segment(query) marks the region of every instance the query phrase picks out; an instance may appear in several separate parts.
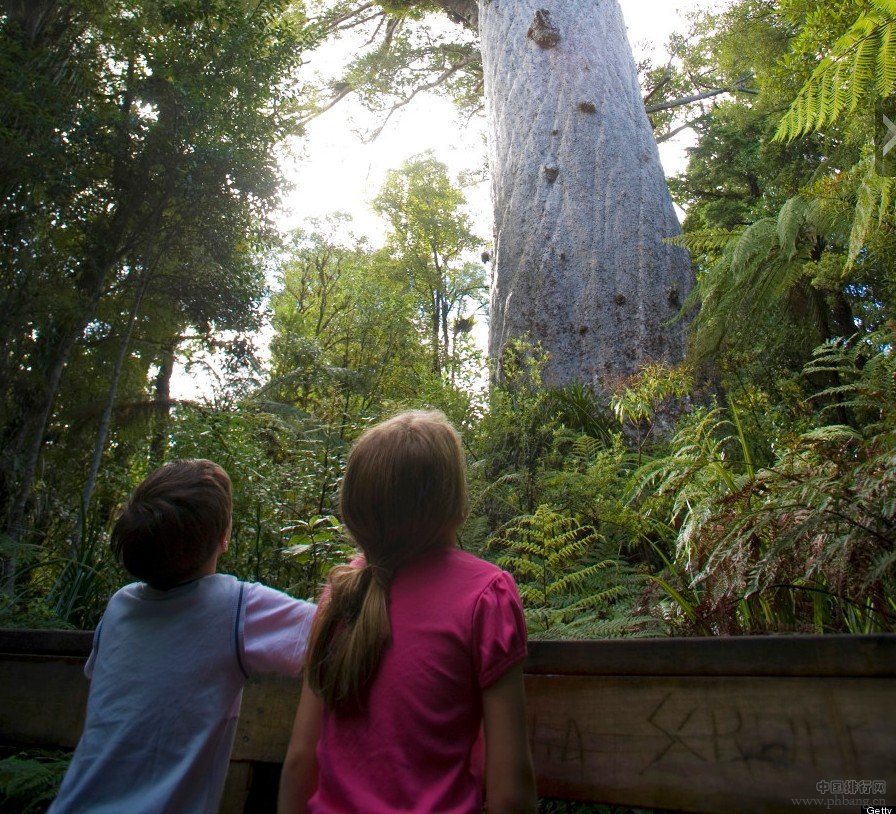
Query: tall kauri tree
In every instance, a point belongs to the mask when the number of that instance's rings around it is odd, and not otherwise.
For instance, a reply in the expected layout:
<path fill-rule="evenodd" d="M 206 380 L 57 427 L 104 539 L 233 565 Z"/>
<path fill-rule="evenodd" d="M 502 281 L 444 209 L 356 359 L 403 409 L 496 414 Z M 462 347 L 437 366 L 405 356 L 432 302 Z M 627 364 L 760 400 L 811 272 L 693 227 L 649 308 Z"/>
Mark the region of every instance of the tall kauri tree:
<path fill-rule="evenodd" d="M 498 360 L 509 338 L 527 332 L 551 353 L 544 377 L 548 385 L 579 381 L 599 387 L 606 380 L 634 373 L 645 361 L 680 361 L 684 350 L 681 322 L 669 326 L 692 282 L 687 253 L 662 243 L 679 229 L 642 99 L 622 16 L 616 0 L 594 3 L 516 1 L 512 3 L 482 2 L 479 20 L 489 121 L 492 184 L 495 219 L 495 269 L 492 293 L 490 355 Z"/>
<path fill-rule="evenodd" d="M 391 14 L 417 15 L 437 8 L 478 36 L 478 42 L 460 38 L 456 44 L 424 38 L 418 50 L 395 46 L 402 24 L 389 17 L 379 51 L 356 62 L 346 81 L 334 87 L 335 99 L 353 90 L 352 81 L 378 87 L 384 74 L 397 77 L 392 86 L 402 105 L 416 93 L 399 69 L 379 70 L 374 80 L 372 66 L 382 67 L 389 53 L 409 65 L 427 61 L 433 78 L 425 87 L 445 84 L 455 96 L 468 99 L 481 83 L 486 97 L 495 224 L 491 315 L 490 354 L 499 376 L 501 356 L 510 338 L 526 334 L 551 353 L 543 378 L 548 385 L 579 381 L 600 388 L 610 380 L 633 373 L 646 361 L 679 361 L 684 351 L 682 322 L 671 323 L 693 282 L 687 252 L 662 242 L 679 232 L 617 0 L 583 3 L 558 0 L 383 0 L 378 5 Z M 335 28 L 356 24 L 360 14 L 371 15 L 371 3 L 331 3 Z"/>

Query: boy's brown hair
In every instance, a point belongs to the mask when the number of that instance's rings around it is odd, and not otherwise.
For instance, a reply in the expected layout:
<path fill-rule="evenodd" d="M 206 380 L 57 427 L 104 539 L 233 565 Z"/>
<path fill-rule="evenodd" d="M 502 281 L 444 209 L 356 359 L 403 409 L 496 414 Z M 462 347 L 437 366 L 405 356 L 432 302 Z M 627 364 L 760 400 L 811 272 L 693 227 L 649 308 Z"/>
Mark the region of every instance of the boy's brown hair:
<path fill-rule="evenodd" d="M 114 554 L 129 573 L 156 588 L 167 589 L 191 579 L 213 555 L 230 530 L 232 506 L 231 481 L 225 470 L 213 462 L 202 458 L 169 463 L 154 471 L 134 490 L 113 527 L 110 546 Z"/>

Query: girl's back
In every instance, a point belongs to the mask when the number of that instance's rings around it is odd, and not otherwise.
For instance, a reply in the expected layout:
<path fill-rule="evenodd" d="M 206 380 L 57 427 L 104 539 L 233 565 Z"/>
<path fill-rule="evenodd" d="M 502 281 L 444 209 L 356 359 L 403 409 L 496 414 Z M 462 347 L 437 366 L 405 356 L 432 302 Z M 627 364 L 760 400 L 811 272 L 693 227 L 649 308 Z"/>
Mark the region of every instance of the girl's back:
<path fill-rule="evenodd" d="M 361 714 L 324 710 L 318 750 L 318 790 L 309 803 L 311 811 L 416 812 L 468 812 L 478 810 L 482 800 L 483 756 L 479 735 L 482 716 L 482 691 L 526 656 L 525 624 L 513 578 L 493 565 L 452 547 L 434 550 L 399 571 L 391 585 L 389 609 L 392 636 L 369 690 L 369 703 Z"/>
<path fill-rule="evenodd" d="M 522 663 L 526 649 L 526 630 L 518 593 L 511 577 L 495 566 L 455 549 L 456 532 L 469 510 L 462 439 L 442 413 L 409 411 L 364 431 L 350 452 L 340 490 L 340 511 L 344 523 L 365 558 L 333 569 L 313 626 L 308 670 L 281 779 L 279 813 L 328 812 L 477 814 L 482 808 L 484 781 L 491 812 L 535 814 L 534 773 L 528 748 Z M 479 738 L 481 724 L 485 741 L 485 761 Z"/>

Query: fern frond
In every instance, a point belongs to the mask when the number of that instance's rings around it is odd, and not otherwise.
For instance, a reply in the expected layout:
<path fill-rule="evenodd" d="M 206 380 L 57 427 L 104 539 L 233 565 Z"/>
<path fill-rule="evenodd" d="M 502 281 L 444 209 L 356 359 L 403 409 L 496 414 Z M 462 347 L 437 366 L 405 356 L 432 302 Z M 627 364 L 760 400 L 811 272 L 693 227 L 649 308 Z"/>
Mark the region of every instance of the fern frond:
<path fill-rule="evenodd" d="M 752 223 L 741 235 L 735 247 L 730 266 L 731 274 L 738 280 L 747 280 L 755 269 L 778 247 L 777 222 L 768 217 Z"/>
<path fill-rule="evenodd" d="M 634 599 L 643 580 L 630 564 L 607 550 L 607 541 L 593 528 L 547 505 L 539 505 L 534 514 L 517 517 L 497 532 L 489 542 L 489 547 L 503 549 L 496 563 L 512 572 L 516 578 L 531 632 L 552 631 L 576 623 L 578 616 L 598 608 L 617 613 L 616 605 L 623 606 Z M 628 611 L 619 610 L 626 617 Z"/>
<path fill-rule="evenodd" d="M 896 186 L 896 178 L 891 176 L 887 176 L 880 179 L 881 191 L 881 197 L 878 215 L 878 221 L 879 225 L 883 225 L 883 223 L 893 205 L 894 201 L 893 191 Z"/>
<path fill-rule="evenodd" d="M 830 53 L 821 60 L 780 121 L 774 137 L 775 141 L 789 141 L 817 130 L 840 119 L 845 113 L 855 111 L 859 104 L 868 97 L 887 98 L 896 86 L 896 13 L 891 8 L 888 0 L 880 0 L 873 11 L 864 12 L 834 45 Z"/>
<path fill-rule="evenodd" d="M 888 14 L 896 17 L 896 0 L 870 0 L 871 4 L 881 12 L 884 14 Z"/>
<path fill-rule="evenodd" d="M 590 580 L 595 577 L 601 572 L 616 565 L 616 562 L 612 560 L 605 560 L 600 562 L 573 572 L 562 577 L 553 582 L 550 589 L 550 593 L 556 595 L 561 595 L 576 588 L 581 588 Z"/>
<path fill-rule="evenodd" d="M 860 17 L 860 30 L 863 36 L 855 46 L 851 79 L 854 89 L 851 94 L 849 112 L 853 112 L 861 99 L 865 96 L 875 87 L 877 82 L 876 71 L 879 52 L 884 57 L 881 47 L 881 34 L 885 26 L 879 28 L 874 26 L 872 21 L 866 18 L 863 22 Z"/>
<path fill-rule="evenodd" d="M 873 157 L 868 156 L 856 165 L 856 172 L 860 173 L 858 183 L 856 206 L 850 233 L 846 264 L 847 268 L 851 267 L 865 246 L 875 221 L 881 226 L 892 203 L 893 178 L 878 175 L 875 169 Z"/>
<path fill-rule="evenodd" d="M 800 439 L 807 441 L 834 442 L 853 441 L 861 439 L 861 434 L 853 428 L 846 425 L 829 425 L 815 428 L 800 435 Z"/>
<path fill-rule="evenodd" d="M 798 239 L 801 231 L 807 220 L 811 204 L 803 195 L 796 195 L 787 200 L 779 212 L 777 220 L 777 230 L 778 244 L 783 255 L 789 260 L 796 256 Z"/>
<path fill-rule="evenodd" d="M 693 254 L 707 254 L 721 252 L 733 238 L 737 237 L 742 233 L 741 229 L 732 230 L 728 229 L 711 228 L 690 231 L 664 240 L 668 244 L 686 248 Z"/>
<path fill-rule="evenodd" d="M 55 797 L 70 760 L 69 756 L 62 757 L 59 753 L 39 752 L 31 755 L 25 754 L 14 755 L 0 760 L 0 801 L 25 814 L 34 814 L 45 809 L 46 805 Z"/>
<path fill-rule="evenodd" d="M 876 89 L 880 98 L 884 99 L 891 95 L 896 87 L 896 25 L 892 23 L 883 27 L 880 33 L 880 47 L 877 54 L 877 82 Z M 896 12 L 892 12 L 893 16 L 896 16 Z"/>

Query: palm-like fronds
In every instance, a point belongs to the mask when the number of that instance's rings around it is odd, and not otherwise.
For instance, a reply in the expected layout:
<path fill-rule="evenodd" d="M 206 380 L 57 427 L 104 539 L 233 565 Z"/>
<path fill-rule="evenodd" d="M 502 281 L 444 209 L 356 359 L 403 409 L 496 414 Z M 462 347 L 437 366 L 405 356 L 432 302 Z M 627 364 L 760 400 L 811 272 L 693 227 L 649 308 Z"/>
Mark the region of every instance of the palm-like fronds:
<path fill-rule="evenodd" d="M 497 564 L 513 573 L 518 585 L 532 635 L 555 637 L 569 635 L 581 636 L 600 629 L 607 635 L 640 629 L 647 620 L 619 610 L 633 603 L 645 580 L 641 573 L 608 549 L 606 541 L 593 527 L 585 525 L 547 505 L 539 505 L 534 514 L 519 516 L 499 530 L 489 541 L 489 548 L 500 551 Z"/>
<path fill-rule="evenodd" d="M 805 374 L 827 374 L 825 378 L 839 383 L 818 392 L 815 397 L 824 404 L 823 412 L 843 408 L 858 416 L 865 434 L 870 436 L 891 431 L 896 424 L 896 359 L 893 352 L 893 336 L 883 330 L 867 335 L 856 335 L 847 339 L 834 340 L 819 347 L 805 368 Z"/>
<path fill-rule="evenodd" d="M 774 139 L 782 141 L 791 140 L 818 130 L 841 119 L 846 114 L 854 111 L 862 101 L 888 97 L 896 88 L 896 4 L 891 0 L 872 0 L 873 8 L 862 14 L 819 63 L 780 122 Z"/>
<path fill-rule="evenodd" d="M 846 265 L 851 266 L 856 260 L 867 243 L 875 224 L 882 225 L 893 207 L 896 178 L 878 174 L 876 170 L 874 156 L 869 155 L 856 164 L 849 173 L 856 189 L 855 195 L 856 201 L 850 232 Z"/>
<path fill-rule="evenodd" d="M 817 202 L 798 194 L 783 205 L 776 218 L 765 218 L 732 235 L 715 261 L 703 274 L 685 304 L 686 309 L 700 302 L 701 308 L 693 324 L 692 353 L 698 361 L 715 354 L 732 330 L 757 323 L 781 307 L 786 297 L 796 286 L 804 283 L 811 270 L 808 266 L 820 227 L 821 213 Z"/>

